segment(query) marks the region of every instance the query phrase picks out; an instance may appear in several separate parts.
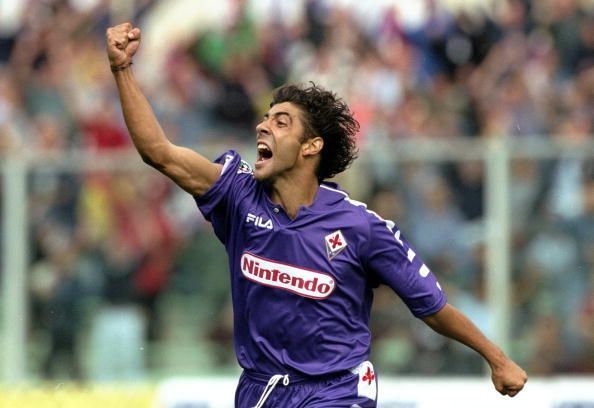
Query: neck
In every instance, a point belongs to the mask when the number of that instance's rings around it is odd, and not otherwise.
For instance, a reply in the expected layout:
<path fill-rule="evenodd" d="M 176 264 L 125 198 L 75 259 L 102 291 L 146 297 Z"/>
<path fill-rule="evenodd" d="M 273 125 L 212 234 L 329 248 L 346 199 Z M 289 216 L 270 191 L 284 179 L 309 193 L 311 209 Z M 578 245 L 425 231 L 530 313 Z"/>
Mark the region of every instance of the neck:
<path fill-rule="evenodd" d="M 300 207 L 312 205 L 315 199 L 319 185 L 317 178 L 315 177 L 297 177 L 279 178 L 272 183 L 270 191 L 270 197 L 273 202 L 282 206 L 287 214 L 291 219 L 295 218 Z"/>

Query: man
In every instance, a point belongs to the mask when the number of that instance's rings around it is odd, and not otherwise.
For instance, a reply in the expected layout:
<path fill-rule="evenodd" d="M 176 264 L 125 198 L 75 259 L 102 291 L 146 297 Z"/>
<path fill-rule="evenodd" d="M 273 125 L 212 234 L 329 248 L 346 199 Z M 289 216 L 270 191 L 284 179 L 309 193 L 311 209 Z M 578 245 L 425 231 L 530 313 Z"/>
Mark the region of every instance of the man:
<path fill-rule="evenodd" d="M 435 277 L 405 241 L 393 222 L 382 219 L 359 202 L 352 200 L 334 184 L 322 182 L 349 167 L 356 155 L 354 139 L 358 126 L 347 106 L 333 94 L 318 87 L 285 86 L 275 91 L 270 109 L 256 129 L 257 159 L 254 170 L 233 151 L 227 152 L 213 163 L 194 151 L 169 143 L 131 73 L 132 58 L 140 44 L 141 31 L 126 23 L 107 30 L 107 52 L 120 96 L 124 117 L 133 141 L 143 160 L 169 177 L 195 198 L 199 207 L 228 251 L 234 312 L 234 336 L 237 359 L 244 369 L 235 396 L 236 407 L 376 407 L 377 388 L 372 364 L 368 360 L 371 337 L 368 326 L 373 288 L 382 283 L 391 286 L 413 313 L 437 332 L 457 340 L 479 352 L 491 366 L 494 386 L 503 395 L 515 396 L 527 381 L 526 373 L 485 337 L 467 318 L 448 303 Z"/>

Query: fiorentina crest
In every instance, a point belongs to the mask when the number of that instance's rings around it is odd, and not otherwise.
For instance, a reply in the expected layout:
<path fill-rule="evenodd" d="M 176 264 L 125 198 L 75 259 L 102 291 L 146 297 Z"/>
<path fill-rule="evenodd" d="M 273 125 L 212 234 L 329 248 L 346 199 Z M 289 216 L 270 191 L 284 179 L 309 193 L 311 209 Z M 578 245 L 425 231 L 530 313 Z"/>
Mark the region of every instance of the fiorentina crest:
<path fill-rule="evenodd" d="M 324 240 L 325 240 L 326 249 L 328 258 L 330 260 L 340 253 L 348 245 L 341 231 L 337 229 L 337 231 L 325 236 Z"/>

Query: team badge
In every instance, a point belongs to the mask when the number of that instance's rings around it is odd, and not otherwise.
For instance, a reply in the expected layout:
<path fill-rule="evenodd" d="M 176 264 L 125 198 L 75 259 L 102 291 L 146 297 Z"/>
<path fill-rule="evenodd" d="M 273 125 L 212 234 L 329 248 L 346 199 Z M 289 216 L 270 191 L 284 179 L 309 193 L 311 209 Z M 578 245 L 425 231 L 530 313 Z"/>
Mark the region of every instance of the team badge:
<path fill-rule="evenodd" d="M 327 255 L 330 260 L 340 253 L 348 245 L 341 231 L 338 230 L 324 237 L 326 247 Z"/>
<path fill-rule="evenodd" d="M 242 173 L 249 174 L 253 173 L 253 170 L 249 163 L 243 160 L 241 160 L 237 171 L 238 174 Z"/>

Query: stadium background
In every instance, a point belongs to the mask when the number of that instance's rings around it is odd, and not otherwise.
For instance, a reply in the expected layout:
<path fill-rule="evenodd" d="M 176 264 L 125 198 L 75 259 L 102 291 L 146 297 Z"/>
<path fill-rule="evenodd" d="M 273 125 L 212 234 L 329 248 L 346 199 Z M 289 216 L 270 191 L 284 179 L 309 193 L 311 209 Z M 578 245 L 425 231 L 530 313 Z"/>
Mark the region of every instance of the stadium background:
<path fill-rule="evenodd" d="M 162 395 L 166 389 L 204 390 L 201 397 L 224 394 L 239 371 L 232 350 L 231 315 L 225 254 L 189 196 L 143 164 L 133 151 L 125 129 L 104 50 L 105 28 L 128 19 L 143 29 L 143 44 L 133 67 L 168 136 L 176 143 L 200 149 L 212 158 L 230 146 L 253 158 L 254 123 L 267 108 L 271 89 L 285 82 L 315 81 L 345 97 L 361 123 L 359 162 L 338 180 L 351 195 L 397 223 L 441 281 L 453 302 L 537 380 L 533 390 L 550 390 L 550 381 L 577 376 L 594 390 L 594 2 L 573 0 L 439 1 L 224 0 L 206 1 L 0 0 L 0 107 L 2 318 L 0 323 L 2 372 L 0 406 L 177 406 Z M 372 360 L 387 383 L 429 393 L 432 379 L 473 378 L 477 398 L 492 398 L 484 364 L 474 353 L 434 334 L 409 314 L 393 294 L 380 288 L 376 295 L 372 324 L 374 339 Z M 194 393 L 185 406 L 223 406 L 201 404 Z M 569 395 L 580 387 L 570 381 L 561 394 Z M 575 401 L 594 404 L 591 393 Z"/>

